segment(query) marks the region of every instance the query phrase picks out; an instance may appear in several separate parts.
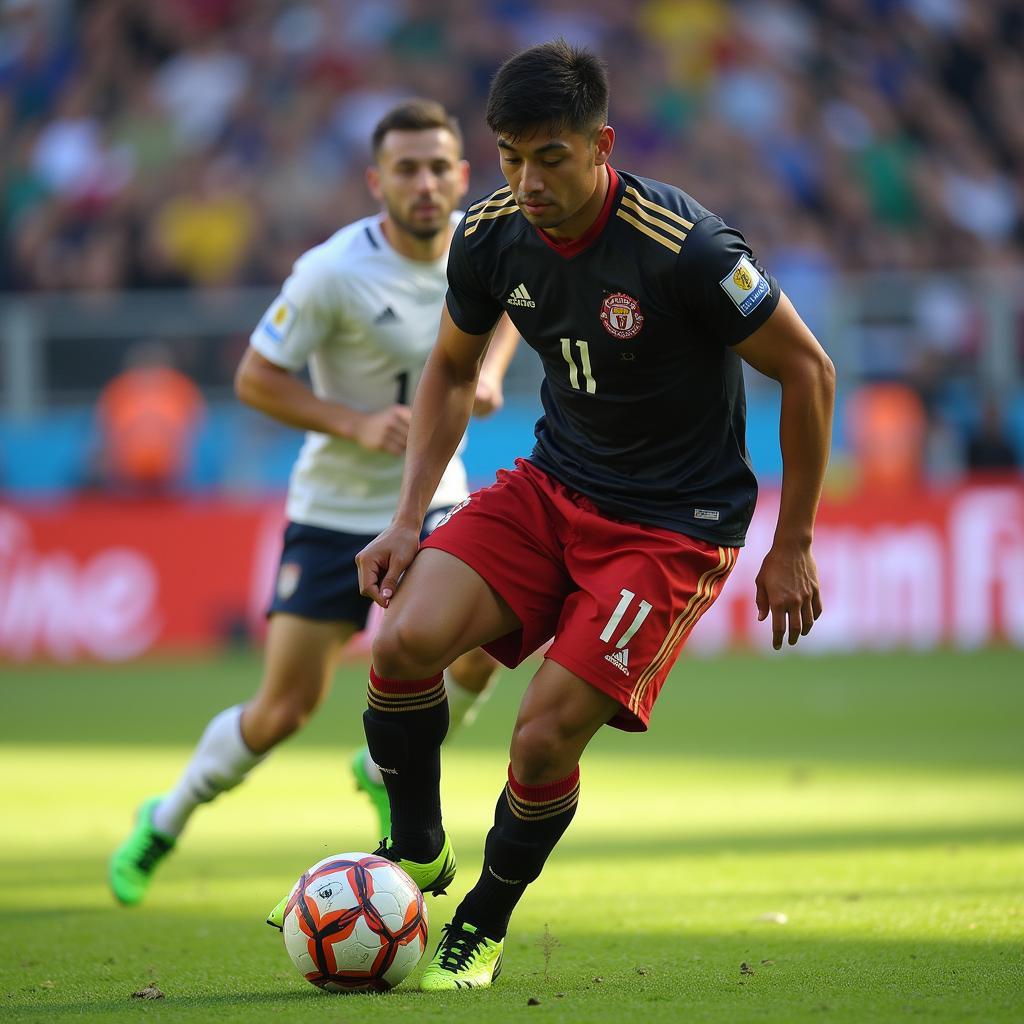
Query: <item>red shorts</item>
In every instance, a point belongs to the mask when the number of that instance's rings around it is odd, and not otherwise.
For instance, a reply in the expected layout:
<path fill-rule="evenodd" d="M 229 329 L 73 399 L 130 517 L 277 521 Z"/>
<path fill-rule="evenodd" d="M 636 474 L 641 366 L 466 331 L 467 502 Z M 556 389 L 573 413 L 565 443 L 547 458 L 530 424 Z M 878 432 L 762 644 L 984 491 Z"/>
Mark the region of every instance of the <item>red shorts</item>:
<path fill-rule="evenodd" d="M 496 484 L 475 493 L 425 540 L 422 546 L 449 552 L 472 568 L 509 604 L 523 626 L 484 647 L 503 664 L 513 668 L 553 636 L 547 656 L 622 704 L 609 724 L 628 731 L 646 731 L 654 702 L 694 624 L 713 603 L 736 560 L 738 549 L 719 546 L 666 529 L 612 519 L 601 514 L 590 500 L 568 488 L 527 461 L 517 460 L 515 471 L 499 471 Z"/>

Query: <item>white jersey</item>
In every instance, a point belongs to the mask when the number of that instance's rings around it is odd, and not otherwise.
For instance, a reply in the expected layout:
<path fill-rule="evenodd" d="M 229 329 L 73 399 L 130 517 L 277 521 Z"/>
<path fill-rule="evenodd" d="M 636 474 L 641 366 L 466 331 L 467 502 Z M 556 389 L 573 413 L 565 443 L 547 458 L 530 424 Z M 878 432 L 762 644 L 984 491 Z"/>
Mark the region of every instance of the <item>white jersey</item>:
<path fill-rule="evenodd" d="M 299 258 L 285 284 L 249 339 L 253 348 L 268 360 L 293 372 L 308 364 L 315 394 L 369 414 L 399 403 L 410 404 L 426 360 L 435 341 L 446 290 L 447 253 L 436 261 L 418 261 L 403 257 L 384 239 L 379 215 L 354 222 Z M 291 475 L 286 512 L 291 521 L 351 533 L 378 533 L 390 524 L 397 504 L 405 458 L 365 449 L 354 441 L 309 431 Z M 430 508 L 459 503 L 468 492 L 465 470 L 457 453 L 446 469 Z M 462 214 L 453 214 L 452 224 L 457 226 Z"/>

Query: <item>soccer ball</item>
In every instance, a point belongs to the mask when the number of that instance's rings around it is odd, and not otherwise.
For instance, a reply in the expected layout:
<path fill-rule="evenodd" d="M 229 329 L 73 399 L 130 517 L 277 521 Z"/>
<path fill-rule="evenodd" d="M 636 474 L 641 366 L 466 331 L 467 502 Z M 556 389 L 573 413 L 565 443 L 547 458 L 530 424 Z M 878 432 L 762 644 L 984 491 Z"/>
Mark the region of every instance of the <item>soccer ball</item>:
<path fill-rule="evenodd" d="M 288 953 L 297 969 L 309 982 L 329 992 L 386 991 L 396 986 L 416 967 L 426 947 L 428 925 L 423 896 L 411 878 L 395 864 L 379 856 L 356 852 L 333 855 L 318 862 L 303 873 L 289 896 L 283 923 L 283 938 Z"/>

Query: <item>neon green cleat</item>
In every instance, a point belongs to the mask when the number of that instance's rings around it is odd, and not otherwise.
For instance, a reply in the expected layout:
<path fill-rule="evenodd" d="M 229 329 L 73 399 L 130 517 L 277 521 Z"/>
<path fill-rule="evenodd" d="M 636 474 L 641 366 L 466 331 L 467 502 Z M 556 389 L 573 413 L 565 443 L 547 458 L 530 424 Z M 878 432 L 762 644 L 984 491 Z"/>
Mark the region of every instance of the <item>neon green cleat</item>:
<path fill-rule="evenodd" d="M 374 854 L 392 861 L 405 871 L 424 894 L 445 895 L 447 888 L 455 878 L 457 867 L 453 848 L 449 835 L 445 833 L 443 846 L 437 857 L 429 863 L 423 863 L 393 856 L 387 845 L 387 841 L 382 841 L 381 845 Z"/>
<path fill-rule="evenodd" d="M 357 789 L 367 794 L 378 816 L 380 829 L 379 836 L 390 836 L 391 825 L 390 810 L 390 802 L 385 786 L 369 777 L 365 765 L 365 758 L 368 752 L 365 747 L 355 754 L 351 762 L 351 767 Z"/>
<path fill-rule="evenodd" d="M 433 958 L 420 979 L 421 991 L 440 991 L 479 987 L 489 987 L 499 976 L 502 965 L 503 941 L 496 941 L 481 935 L 473 925 L 464 922 L 459 924 L 453 922 L 442 927 L 442 935 Z"/>
<path fill-rule="evenodd" d="M 156 867 L 174 847 L 175 839 L 158 832 L 152 824 L 153 811 L 160 802 L 162 797 L 154 797 L 145 801 L 138 810 L 134 828 L 128 837 L 111 855 L 108 866 L 108 880 L 114 896 L 121 903 L 129 906 L 138 904 L 144 899 Z"/>
<path fill-rule="evenodd" d="M 267 916 L 266 923 L 280 931 L 283 931 L 283 925 L 289 899 L 291 894 L 284 896 L 280 901 Z"/>

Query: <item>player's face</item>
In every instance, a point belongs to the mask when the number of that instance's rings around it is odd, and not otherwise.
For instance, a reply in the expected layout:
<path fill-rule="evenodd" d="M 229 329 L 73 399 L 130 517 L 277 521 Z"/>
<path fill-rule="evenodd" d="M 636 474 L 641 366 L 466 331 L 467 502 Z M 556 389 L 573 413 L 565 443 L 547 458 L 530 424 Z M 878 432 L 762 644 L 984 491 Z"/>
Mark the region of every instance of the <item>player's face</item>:
<path fill-rule="evenodd" d="M 428 240 L 447 230 L 450 216 L 466 192 L 468 184 L 468 164 L 462 159 L 458 142 L 451 132 L 443 128 L 419 130 L 392 130 L 385 135 L 378 150 L 376 165 L 368 170 L 367 179 L 371 192 L 382 204 L 390 220 L 400 229 L 418 239 Z"/>
<path fill-rule="evenodd" d="M 530 223 L 556 236 L 571 238 L 583 233 L 595 219 L 604 199 L 602 166 L 606 164 L 614 141 L 614 130 L 609 126 L 604 126 L 595 132 L 587 133 L 564 131 L 557 133 L 541 128 L 529 135 L 514 139 L 500 134 L 497 141 L 502 171 L 512 191 L 520 210 Z"/>

